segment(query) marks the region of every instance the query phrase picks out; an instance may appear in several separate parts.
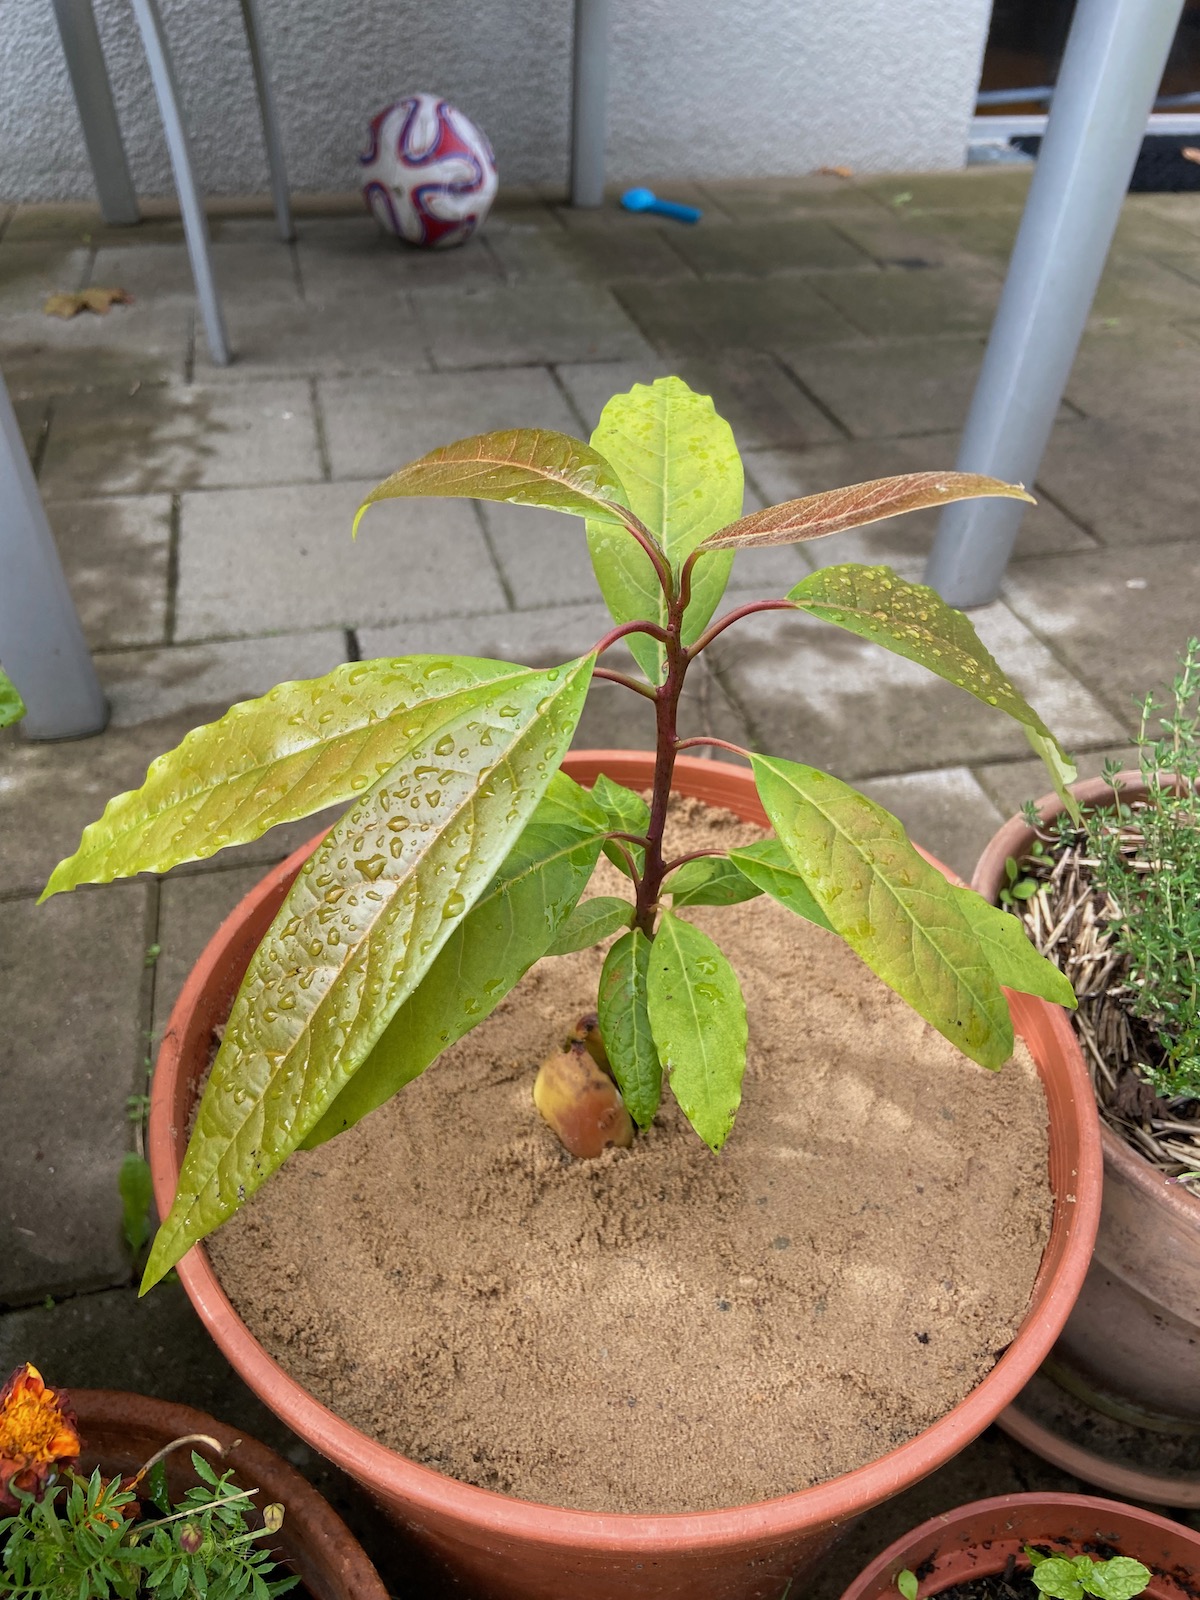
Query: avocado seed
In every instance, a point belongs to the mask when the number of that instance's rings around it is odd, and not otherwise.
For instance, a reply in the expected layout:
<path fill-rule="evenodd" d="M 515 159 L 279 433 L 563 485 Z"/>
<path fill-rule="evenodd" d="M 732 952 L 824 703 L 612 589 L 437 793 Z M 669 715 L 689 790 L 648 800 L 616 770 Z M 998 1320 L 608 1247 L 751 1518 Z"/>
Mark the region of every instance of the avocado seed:
<path fill-rule="evenodd" d="M 533 1091 L 534 1105 L 567 1150 L 574 1156 L 586 1159 L 597 1157 L 609 1146 L 628 1148 L 633 1142 L 633 1124 L 614 1081 L 597 1065 L 583 1040 L 575 1037 L 564 1051 L 556 1051 L 540 1065 Z"/>

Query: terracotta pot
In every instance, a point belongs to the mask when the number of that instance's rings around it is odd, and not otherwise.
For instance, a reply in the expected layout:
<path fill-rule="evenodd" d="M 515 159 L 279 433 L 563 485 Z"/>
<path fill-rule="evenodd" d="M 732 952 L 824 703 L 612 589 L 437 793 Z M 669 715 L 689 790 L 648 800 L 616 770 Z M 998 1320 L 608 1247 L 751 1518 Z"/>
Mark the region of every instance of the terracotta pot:
<path fill-rule="evenodd" d="M 906 1569 L 920 1575 L 920 1600 L 940 1594 L 958 1584 L 1003 1571 L 1010 1556 L 1020 1557 L 1025 1544 L 1060 1549 L 1064 1554 L 1093 1553 L 1097 1543 L 1142 1562 L 1155 1575 L 1145 1593 L 1152 1600 L 1194 1600 L 1200 1580 L 1200 1534 L 1180 1524 L 1132 1506 L 1093 1497 L 1031 1493 L 977 1501 L 930 1520 L 892 1544 L 845 1591 L 841 1600 L 897 1600 L 896 1575 Z"/>
<path fill-rule="evenodd" d="M 265 1541 L 289 1572 L 298 1573 L 313 1600 L 387 1600 L 387 1591 L 364 1551 L 328 1503 L 300 1474 L 266 1446 L 190 1407 L 113 1390 L 69 1390 L 79 1422 L 84 1448 L 80 1468 L 89 1473 L 96 1465 L 109 1474 L 134 1472 L 164 1445 L 187 1434 L 202 1433 L 216 1438 L 225 1450 L 219 1461 L 207 1456 L 219 1472 L 232 1466 L 238 1487 L 260 1489 L 254 1500 L 259 1507 L 280 1502 L 286 1509 L 280 1533 Z M 171 1496 L 177 1497 L 200 1482 L 191 1465 L 189 1448 L 175 1452 L 165 1460 Z"/>
<path fill-rule="evenodd" d="M 742 1508 L 669 1515 L 610 1515 L 561 1509 L 512 1499 L 446 1477 L 379 1445 L 320 1404 L 281 1369 L 249 1333 L 223 1293 L 203 1248 L 195 1247 L 179 1266 L 180 1279 L 209 1331 L 245 1381 L 298 1434 L 360 1481 L 456 1573 L 484 1593 L 510 1600 L 611 1600 L 616 1593 L 639 1600 L 775 1600 L 790 1578 L 806 1573 L 849 1521 L 937 1468 L 975 1438 L 1015 1396 L 1055 1340 L 1084 1278 L 1098 1216 L 1100 1161 L 1094 1105 L 1081 1056 L 1062 1009 L 1016 994 L 1011 998 L 1014 1021 L 1037 1062 L 1047 1097 L 1050 1122 L 1050 1175 L 1056 1201 L 1050 1238 L 1025 1320 L 1011 1346 L 979 1386 L 936 1425 L 871 1464 L 803 1492 Z M 150 1153 L 158 1205 L 164 1214 L 175 1193 L 189 1113 L 206 1060 L 213 1023 L 224 1021 L 243 972 L 308 850 L 299 851 L 269 874 L 223 924 L 196 965 L 172 1014 L 155 1073 L 150 1128 Z M 761 824 L 766 822 L 748 770 L 713 760 L 679 759 L 676 789 Z M 650 788 L 654 761 L 648 753 L 602 752 L 571 753 L 564 769 L 586 785 L 603 772 L 632 788 Z"/>
<path fill-rule="evenodd" d="M 1200 1199 L 1175 1184 L 1104 1123 L 1100 1124 L 1104 1161 L 1103 1205 L 1093 1261 L 1077 1303 L 1056 1345 L 1054 1357 L 1074 1370 L 1084 1383 L 1071 1385 L 1103 1410 L 1137 1421 L 1140 1409 L 1149 1425 L 1200 1425 Z M 1019 815 L 1006 823 L 989 844 L 977 865 L 972 885 L 994 903 L 1005 880 L 1006 859 L 1022 860 L 1033 842 L 1034 832 Z M 1074 791 L 1084 806 L 1112 806 L 1114 790 L 1101 779 L 1074 785 Z M 1123 795 L 1133 799 L 1145 797 L 1146 789 L 1139 772 L 1122 773 Z M 1062 802 L 1053 794 L 1038 802 L 1038 811 L 1047 822 L 1062 813 Z M 1118 1480 L 1089 1477 L 1109 1488 L 1118 1488 Z M 1133 1488 L 1129 1480 L 1119 1480 L 1122 1492 Z"/>

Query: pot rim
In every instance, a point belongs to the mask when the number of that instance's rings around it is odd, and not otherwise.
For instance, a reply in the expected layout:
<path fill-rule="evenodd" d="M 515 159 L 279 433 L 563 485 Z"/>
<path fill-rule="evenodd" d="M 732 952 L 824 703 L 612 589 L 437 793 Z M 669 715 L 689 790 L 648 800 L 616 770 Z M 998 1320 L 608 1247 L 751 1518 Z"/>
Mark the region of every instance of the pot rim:
<path fill-rule="evenodd" d="M 1200 1230 L 1200 1197 L 1175 1183 L 1100 1118 L 1100 1134 L 1105 1163 L 1119 1173 L 1123 1180 L 1172 1213 L 1179 1225 L 1191 1231 Z M 1034 831 L 1019 812 L 1003 824 L 986 846 L 972 875 L 971 886 L 992 904 L 996 902 L 1007 858 L 1022 859 L 1034 839 Z M 1112 786 L 1102 777 L 1072 783 L 1070 789 L 1084 808 L 1113 805 L 1117 796 Z M 1140 769 L 1123 769 L 1116 778 L 1123 792 L 1138 800 L 1149 792 Z M 1053 822 L 1066 809 L 1057 793 L 1049 793 L 1034 803 L 1042 822 Z"/>
<path fill-rule="evenodd" d="M 1012 1514 L 1015 1521 L 1022 1511 L 1062 1509 L 1096 1517 L 1100 1527 L 1116 1513 L 1175 1541 L 1194 1544 L 1200 1570 L 1200 1535 L 1187 1526 L 1137 1506 L 1102 1497 L 1056 1492 L 1031 1492 L 990 1497 L 971 1502 L 930 1518 L 904 1534 L 873 1559 L 844 1592 L 841 1600 L 870 1600 L 884 1578 L 889 1579 L 893 1569 L 897 1571 L 930 1540 L 979 1523 L 986 1527 L 989 1520 Z M 1008 1552 L 998 1540 L 994 1560 L 984 1555 L 972 1576 L 985 1577 L 1003 1570 Z M 945 1584 L 928 1592 L 931 1600 L 948 1587 L 963 1581 L 962 1574 L 947 1572 Z M 963 1544 L 963 1550 L 977 1547 L 972 1544 Z"/>
<path fill-rule="evenodd" d="M 1051 1233 L 1024 1320 L 1004 1354 L 968 1395 L 928 1429 L 864 1466 L 804 1490 L 746 1506 L 691 1512 L 643 1514 L 573 1510 L 510 1497 L 454 1479 L 402 1456 L 344 1421 L 289 1376 L 245 1327 L 222 1288 L 202 1244 L 194 1246 L 178 1265 L 179 1277 L 209 1332 L 245 1382 L 300 1436 L 352 1475 L 404 1496 L 411 1506 L 502 1535 L 549 1547 L 579 1547 L 617 1554 L 714 1547 L 750 1537 L 764 1540 L 846 1520 L 935 1470 L 978 1434 L 1014 1399 L 1054 1345 L 1084 1281 L 1099 1221 L 1102 1162 L 1092 1091 L 1077 1043 L 1061 1008 L 1007 991 L 1020 1032 L 1020 1017 L 1047 1024 L 1060 1059 L 1071 1105 L 1091 1112 L 1076 1119 L 1079 1146 L 1073 1153 L 1071 1205 L 1055 1205 Z M 180 1172 L 171 1102 L 189 1018 L 222 962 L 226 947 L 252 911 L 262 905 L 315 847 L 313 839 L 271 870 L 237 906 L 211 939 L 180 993 L 163 1038 L 152 1088 L 149 1149 L 159 1214 L 167 1214 Z M 731 804 L 730 787 L 737 788 L 744 812 L 767 824 L 748 769 L 723 761 L 680 756 L 675 777 L 687 781 L 687 792 L 717 805 Z M 647 751 L 584 750 L 570 752 L 562 769 L 586 784 L 603 771 L 626 783 L 649 784 L 655 756 Z M 1059 1225 L 1062 1242 L 1056 1267 L 1048 1264 Z"/>

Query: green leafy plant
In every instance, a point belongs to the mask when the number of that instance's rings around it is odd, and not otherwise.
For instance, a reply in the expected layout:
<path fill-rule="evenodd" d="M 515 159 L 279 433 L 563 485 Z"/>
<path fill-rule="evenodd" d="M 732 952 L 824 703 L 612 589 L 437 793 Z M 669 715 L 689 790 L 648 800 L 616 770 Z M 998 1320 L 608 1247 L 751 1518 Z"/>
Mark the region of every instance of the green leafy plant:
<path fill-rule="evenodd" d="M 18 690 L 6 673 L 0 667 L 0 729 L 13 725 L 24 717 L 27 709 Z"/>
<path fill-rule="evenodd" d="M 382 1104 L 492 1011 L 536 960 L 618 934 L 604 961 L 597 1006 L 606 1059 L 635 1124 L 649 1125 L 666 1084 L 701 1138 L 715 1150 L 728 1138 L 740 1099 L 748 1026 L 738 981 L 722 950 L 681 911 L 765 894 L 844 940 L 923 1017 L 975 1061 L 996 1069 L 1010 1056 L 1014 1036 L 1002 984 L 1072 1005 L 1068 982 L 1033 951 L 1016 920 L 948 881 L 913 848 L 896 818 L 837 778 L 810 766 L 677 731 L 677 712 L 689 666 L 727 628 L 763 609 L 804 612 L 899 654 L 1017 719 L 1061 790 L 1075 772 L 1050 732 L 994 661 L 966 617 L 883 566 L 839 565 L 805 576 L 786 596 L 739 606 L 713 621 L 736 551 L 813 539 L 902 513 L 983 494 L 1027 498 L 1019 487 L 957 473 L 916 473 L 806 497 L 742 517 L 743 471 L 731 430 L 706 399 L 671 377 L 611 399 L 589 444 L 557 433 L 523 429 L 482 435 L 436 450 L 382 482 L 359 511 L 401 496 L 464 496 L 547 507 L 582 518 L 596 578 L 616 626 L 581 654 L 548 671 L 471 658 L 425 655 L 355 663 L 240 705 L 153 763 L 140 790 L 116 797 L 51 877 L 45 895 L 204 857 L 339 801 L 350 805 L 305 865 L 252 960 L 236 999 L 198 1112 L 174 1205 L 151 1249 L 144 1288 L 229 1215 L 297 1148 L 322 1143 Z M 662 845 L 677 754 L 708 743 L 748 758 L 774 837 L 748 848 L 671 860 Z M 654 705 L 658 740 L 650 800 L 603 778 L 588 792 L 559 771 L 592 680 L 612 680 Z M 602 849 L 630 879 L 631 900 L 581 898 Z M 641 675 L 612 669 L 602 658 L 625 639 Z"/>
<path fill-rule="evenodd" d="M 896 1587 L 905 1600 L 917 1600 L 919 1583 L 915 1573 L 909 1569 L 902 1569 L 896 1576 Z"/>
<path fill-rule="evenodd" d="M 1098 883 L 1106 890 L 1116 911 L 1109 917 L 1117 948 L 1129 959 L 1129 982 L 1137 992 L 1133 1012 L 1151 1024 L 1162 1046 L 1162 1059 L 1139 1064 L 1161 1096 L 1200 1098 L 1200 792 L 1200 641 L 1192 639 L 1164 700 L 1148 694 L 1142 706 L 1138 738 L 1139 762 L 1148 793 L 1147 803 L 1133 808 L 1122 802 L 1115 814 L 1089 810 L 1085 822 Z M 1109 763 L 1104 776 L 1115 784 L 1118 768 Z"/>
<path fill-rule="evenodd" d="M 1049 1555 L 1027 1545 L 1024 1552 L 1032 1565 L 1031 1579 L 1039 1592 L 1058 1600 L 1080 1600 L 1087 1594 L 1102 1600 L 1131 1600 L 1145 1590 L 1153 1576 L 1148 1568 L 1133 1558 L 1119 1556 L 1106 1560 L 1097 1560 L 1087 1553 L 1071 1557 Z"/>
<path fill-rule="evenodd" d="M 0 1518 L 0 1595 L 6 1600 L 141 1600 L 152 1595 L 180 1600 L 271 1600 L 295 1588 L 299 1578 L 277 1575 L 274 1557 L 256 1541 L 281 1528 L 283 1506 L 265 1506 L 259 1528 L 247 1523 L 251 1491 L 236 1488 L 230 1472 L 219 1474 L 194 1450 L 191 1462 L 200 1483 L 171 1503 L 163 1461 L 179 1447 L 199 1443 L 220 1454 L 218 1440 L 194 1434 L 168 1443 L 131 1477 L 106 1477 L 98 1467 L 86 1478 L 75 1470 L 81 1446 L 76 1419 L 66 1394 L 46 1386 L 36 1369 L 26 1364 L 15 1371 L 0 1391 L 0 1510 L 13 1513 Z"/>

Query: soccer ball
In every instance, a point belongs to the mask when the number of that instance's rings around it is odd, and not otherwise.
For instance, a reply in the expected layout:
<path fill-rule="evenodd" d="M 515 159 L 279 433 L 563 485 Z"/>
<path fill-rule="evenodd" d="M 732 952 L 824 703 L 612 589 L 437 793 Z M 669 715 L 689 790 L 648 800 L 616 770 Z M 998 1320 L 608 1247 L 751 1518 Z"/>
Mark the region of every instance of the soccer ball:
<path fill-rule="evenodd" d="M 483 221 L 497 192 L 498 178 L 493 152 L 485 136 L 463 113 L 436 95 L 421 93 L 405 97 L 379 112 L 370 123 L 370 147 L 358 158 L 364 171 L 363 195 L 380 225 L 388 232 L 417 245 L 439 248 L 463 244 Z"/>

